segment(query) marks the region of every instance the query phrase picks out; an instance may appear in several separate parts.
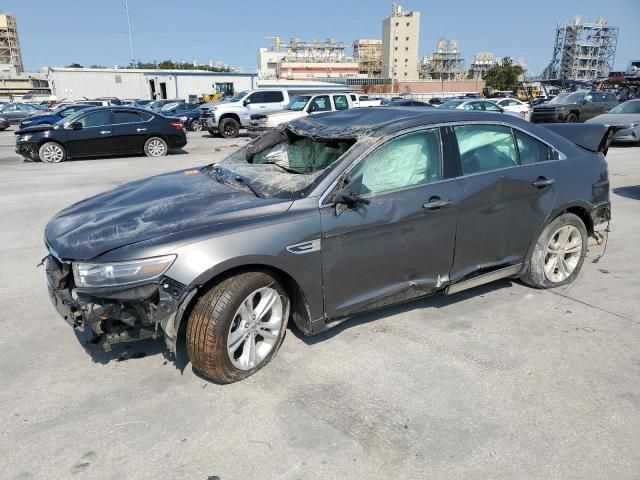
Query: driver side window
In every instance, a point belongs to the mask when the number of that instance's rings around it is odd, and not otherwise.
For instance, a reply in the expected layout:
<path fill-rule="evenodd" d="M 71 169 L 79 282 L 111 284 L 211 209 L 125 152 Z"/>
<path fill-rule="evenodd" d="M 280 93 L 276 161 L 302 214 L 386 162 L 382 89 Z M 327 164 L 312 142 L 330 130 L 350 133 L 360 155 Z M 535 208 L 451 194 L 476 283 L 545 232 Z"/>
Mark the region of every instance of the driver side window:
<path fill-rule="evenodd" d="M 111 124 L 111 111 L 107 110 L 102 110 L 100 111 L 94 112 L 87 115 L 78 120 L 84 128 L 101 126 Z"/>
<path fill-rule="evenodd" d="M 398 137 L 389 141 L 377 149 L 355 167 L 350 174 L 351 179 L 362 177 L 360 194 L 379 193 L 437 181 L 442 179 L 442 158 L 439 128 L 434 128 L 427 130 L 409 134 Z"/>

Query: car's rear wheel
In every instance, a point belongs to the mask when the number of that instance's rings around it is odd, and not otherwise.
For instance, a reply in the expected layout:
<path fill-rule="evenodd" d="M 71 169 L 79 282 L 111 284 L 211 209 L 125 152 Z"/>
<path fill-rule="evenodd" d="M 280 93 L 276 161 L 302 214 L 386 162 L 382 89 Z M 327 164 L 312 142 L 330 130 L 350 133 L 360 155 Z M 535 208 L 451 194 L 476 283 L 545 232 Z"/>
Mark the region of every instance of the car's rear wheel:
<path fill-rule="evenodd" d="M 578 122 L 578 116 L 574 113 L 569 113 L 566 120 L 567 123 L 574 123 Z"/>
<path fill-rule="evenodd" d="M 218 128 L 220 135 L 224 138 L 234 138 L 238 137 L 240 128 L 240 124 L 233 118 L 228 117 L 221 120 Z"/>
<path fill-rule="evenodd" d="M 191 123 L 190 127 L 192 131 L 200 132 L 203 128 L 202 122 L 200 120 L 196 119 L 194 119 Z"/>
<path fill-rule="evenodd" d="M 285 291 L 275 278 L 264 272 L 247 272 L 226 279 L 213 287 L 200 297 L 193 309 L 188 320 L 186 335 L 187 353 L 196 371 L 217 383 L 230 383 L 241 380 L 251 375 L 267 364 L 274 357 L 284 338 L 289 314 L 289 300 Z"/>
<path fill-rule="evenodd" d="M 145 143 L 144 148 L 144 152 L 146 156 L 153 157 L 160 157 L 166 155 L 168 152 L 168 146 L 165 140 L 159 137 L 150 137 Z"/>
<path fill-rule="evenodd" d="M 65 150 L 63 146 L 58 143 L 54 142 L 45 142 L 39 149 L 38 155 L 41 161 L 47 163 L 59 163 L 65 161 L 67 155 Z"/>
<path fill-rule="evenodd" d="M 529 285 L 539 288 L 551 288 L 561 286 L 573 282 L 581 270 L 587 252 L 588 238 L 586 227 L 579 217 L 569 212 L 558 217 L 546 226 L 535 245 L 530 255 L 528 269 L 522 276 L 522 280 Z"/>

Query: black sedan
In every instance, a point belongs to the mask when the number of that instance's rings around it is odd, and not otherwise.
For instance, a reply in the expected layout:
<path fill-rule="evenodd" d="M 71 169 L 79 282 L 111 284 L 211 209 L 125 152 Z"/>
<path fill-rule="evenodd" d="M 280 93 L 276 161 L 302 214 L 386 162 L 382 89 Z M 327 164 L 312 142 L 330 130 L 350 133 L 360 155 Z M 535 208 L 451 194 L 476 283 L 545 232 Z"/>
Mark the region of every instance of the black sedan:
<path fill-rule="evenodd" d="M 610 217 L 608 169 L 604 156 L 610 131 L 602 125 L 535 125 L 513 115 L 437 108 L 373 107 L 315 114 L 280 125 L 235 152 L 219 164 L 161 175 L 123 185 L 62 210 L 45 228 L 45 241 L 50 254 L 45 262 L 49 294 L 58 312 L 71 327 L 96 334 L 93 343 L 109 350 L 113 344 L 162 336 L 171 352 L 183 340 L 194 369 L 217 382 L 227 383 L 246 378 L 268 363 L 282 342 L 290 318 L 304 334 L 315 334 L 335 326 L 352 315 L 439 292 L 450 294 L 503 278 L 519 278 L 535 288 L 554 288 L 575 281 L 586 256 L 589 239 Z"/>
<path fill-rule="evenodd" d="M 187 143 L 186 134 L 182 124 L 178 119 L 165 117 L 156 112 L 130 107 L 115 107 L 94 107 L 85 109 L 52 125 L 41 125 L 17 130 L 16 152 L 26 158 L 51 163 L 58 163 L 70 158 L 91 157 L 110 155 L 135 154 L 143 153 L 152 157 L 165 156 L 171 149 L 183 147 Z"/>

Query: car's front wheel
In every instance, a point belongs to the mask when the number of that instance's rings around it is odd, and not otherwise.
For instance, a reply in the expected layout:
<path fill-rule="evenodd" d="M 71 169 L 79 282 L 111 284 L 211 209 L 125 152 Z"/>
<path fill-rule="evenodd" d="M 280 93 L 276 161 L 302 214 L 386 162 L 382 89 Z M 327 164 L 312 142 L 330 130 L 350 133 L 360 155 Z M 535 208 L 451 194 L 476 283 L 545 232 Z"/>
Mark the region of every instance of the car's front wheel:
<path fill-rule="evenodd" d="M 41 161 L 47 163 L 58 163 L 63 162 L 66 158 L 66 151 L 63 146 L 58 143 L 54 142 L 45 142 L 39 149 L 38 155 Z"/>
<path fill-rule="evenodd" d="M 586 228 L 582 220 L 574 214 L 567 213 L 558 217 L 548 224 L 538 239 L 530 255 L 528 268 L 521 278 L 525 283 L 538 288 L 551 288 L 561 286 L 573 282 L 581 269 L 587 252 L 588 236 Z"/>
<path fill-rule="evenodd" d="M 218 131 L 223 138 L 234 138 L 238 137 L 240 128 L 240 124 L 233 118 L 228 117 L 221 120 L 218 127 Z"/>
<path fill-rule="evenodd" d="M 275 278 L 264 272 L 247 272 L 226 279 L 213 287 L 200 297 L 193 309 L 188 320 L 186 335 L 187 353 L 196 371 L 217 383 L 225 384 L 241 380 L 251 375 L 267 364 L 276 353 L 284 338 L 289 314 L 289 299 L 285 291 Z"/>
<path fill-rule="evenodd" d="M 578 121 L 578 116 L 574 113 L 569 113 L 566 119 L 566 122 L 569 123 L 577 123 Z"/>
<path fill-rule="evenodd" d="M 150 137 L 145 143 L 144 148 L 144 152 L 146 156 L 153 157 L 160 157 L 166 155 L 168 152 L 168 146 L 165 140 L 159 137 Z"/>

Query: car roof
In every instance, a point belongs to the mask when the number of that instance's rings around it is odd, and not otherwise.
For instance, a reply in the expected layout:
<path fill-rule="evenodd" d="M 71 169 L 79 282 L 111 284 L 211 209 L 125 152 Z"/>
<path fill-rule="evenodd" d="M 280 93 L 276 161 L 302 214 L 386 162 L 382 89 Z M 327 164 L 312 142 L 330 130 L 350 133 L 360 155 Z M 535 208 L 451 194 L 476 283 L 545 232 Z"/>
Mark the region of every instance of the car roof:
<path fill-rule="evenodd" d="M 153 115 L 157 113 L 150 110 L 137 107 L 129 105 L 109 105 L 105 106 L 91 106 L 87 108 L 82 109 L 82 113 L 90 113 L 90 112 L 106 110 L 107 109 L 116 111 L 121 110 L 126 111 L 130 111 L 132 110 L 149 114 Z"/>
<path fill-rule="evenodd" d="M 379 137 L 409 128 L 434 124 L 458 121 L 501 121 L 525 127 L 529 123 L 513 115 L 481 111 L 470 111 L 455 109 L 445 109 L 417 107 L 399 107 L 387 106 L 350 109 L 337 112 L 322 113 L 297 119 L 287 124 L 287 128 L 298 134 L 318 138 L 357 138 L 365 136 Z"/>

